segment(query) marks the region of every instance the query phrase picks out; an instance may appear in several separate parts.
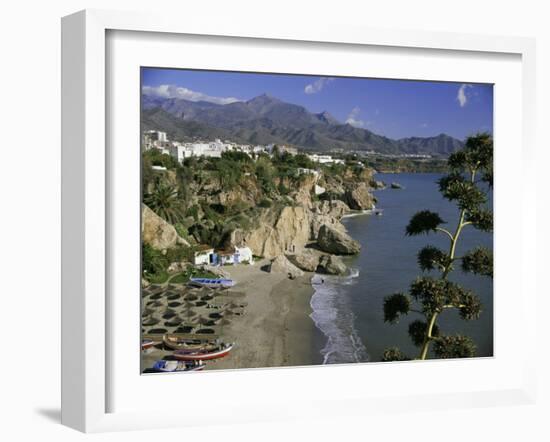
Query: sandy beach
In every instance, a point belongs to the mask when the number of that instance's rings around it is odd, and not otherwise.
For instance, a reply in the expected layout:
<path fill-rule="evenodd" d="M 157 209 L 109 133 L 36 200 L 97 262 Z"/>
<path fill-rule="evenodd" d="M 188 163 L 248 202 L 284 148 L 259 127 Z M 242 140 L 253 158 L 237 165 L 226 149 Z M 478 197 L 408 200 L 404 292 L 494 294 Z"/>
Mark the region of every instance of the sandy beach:
<path fill-rule="evenodd" d="M 234 342 L 235 346 L 229 355 L 221 359 L 208 361 L 205 370 L 274 367 L 309 365 L 322 363 L 322 358 L 316 346 L 320 333 L 310 316 L 312 311 L 310 304 L 313 289 L 311 285 L 312 272 L 291 281 L 284 273 L 268 273 L 261 268 L 270 261 L 257 262 L 252 265 L 242 264 L 223 268 L 229 277 L 237 282 L 232 291 L 245 294 L 241 299 L 245 304 L 244 315 L 236 317 L 228 324 L 219 327 L 219 338 L 226 343 Z M 170 355 L 171 351 L 166 351 L 159 347 L 142 352 L 142 369 L 152 366 L 155 361 Z"/>
<path fill-rule="evenodd" d="M 288 279 L 283 273 L 268 273 L 260 269 L 264 262 L 257 262 L 253 265 L 240 265 L 223 268 L 237 283 L 235 289 L 247 293 L 244 299 L 248 302 L 245 315 L 224 328 L 222 334 L 225 341 L 236 341 L 236 346 L 228 357 L 208 363 L 206 370 L 219 369 L 252 368 L 309 365 L 321 362 L 321 358 L 314 348 L 314 336 L 318 332 L 312 320 L 309 316 L 311 312 L 310 301 L 313 291 L 311 284 L 311 273 L 293 280 Z"/>

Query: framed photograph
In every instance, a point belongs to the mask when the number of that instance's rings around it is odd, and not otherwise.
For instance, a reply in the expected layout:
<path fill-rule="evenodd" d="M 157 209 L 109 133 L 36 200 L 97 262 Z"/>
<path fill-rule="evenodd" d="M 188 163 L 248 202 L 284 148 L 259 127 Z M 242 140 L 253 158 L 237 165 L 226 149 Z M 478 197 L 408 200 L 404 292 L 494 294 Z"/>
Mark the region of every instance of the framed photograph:
<path fill-rule="evenodd" d="M 532 228 L 535 194 L 510 176 L 527 174 L 533 158 L 534 42 L 530 39 L 345 28 L 238 27 L 200 21 L 183 25 L 167 17 L 85 10 L 63 19 L 63 47 L 62 422 L 85 432 L 343 415 L 532 402 L 535 385 L 531 311 L 536 304 L 533 269 L 527 262 L 537 242 Z"/>

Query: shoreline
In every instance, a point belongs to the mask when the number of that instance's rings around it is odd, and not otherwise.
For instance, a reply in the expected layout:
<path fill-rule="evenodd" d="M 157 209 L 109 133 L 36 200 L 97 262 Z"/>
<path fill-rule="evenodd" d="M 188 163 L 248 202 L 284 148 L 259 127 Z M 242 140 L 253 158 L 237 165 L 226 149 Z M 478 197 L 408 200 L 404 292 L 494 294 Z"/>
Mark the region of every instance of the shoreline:
<path fill-rule="evenodd" d="M 237 282 L 234 290 L 246 293 L 244 300 L 248 303 L 245 315 L 224 328 L 222 332 L 223 338 L 226 342 L 236 341 L 236 345 L 233 351 L 225 358 L 209 362 L 205 370 L 252 368 L 269 368 L 289 366 L 302 366 L 322 364 L 322 356 L 319 349 L 320 333 L 311 317 L 312 309 L 310 304 L 314 291 L 311 281 L 314 273 L 306 273 L 302 276 L 293 280 L 288 279 L 286 275 L 281 273 L 268 273 L 262 270 L 263 262 L 257 262 L 253 265 L 240 265 L 223 267 L 229 276 Z"/>

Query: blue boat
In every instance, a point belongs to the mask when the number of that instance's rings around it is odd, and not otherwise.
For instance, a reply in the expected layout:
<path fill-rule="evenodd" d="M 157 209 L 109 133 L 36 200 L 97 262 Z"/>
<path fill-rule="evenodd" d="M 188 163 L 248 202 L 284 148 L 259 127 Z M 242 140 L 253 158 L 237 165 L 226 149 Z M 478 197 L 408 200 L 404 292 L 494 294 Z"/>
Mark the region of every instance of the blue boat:
<path fill-rule="evenodd" d="M 212 278 L 190 278 L 190 284 L 201 287 L 217 288 L 222 287 L 232 287 L 235 285 L 235 281 L 231 279 L 219 278 L 218 279 Z"/>
<path fill-rule="evenodd" d="M 202 361 L 195 362 L 172 360 L 160 360 L 156 361 L 152 368 L 146 370 L 147 373 L 174 372 L 182 372 L 201 371 L 206 367 Z"/>

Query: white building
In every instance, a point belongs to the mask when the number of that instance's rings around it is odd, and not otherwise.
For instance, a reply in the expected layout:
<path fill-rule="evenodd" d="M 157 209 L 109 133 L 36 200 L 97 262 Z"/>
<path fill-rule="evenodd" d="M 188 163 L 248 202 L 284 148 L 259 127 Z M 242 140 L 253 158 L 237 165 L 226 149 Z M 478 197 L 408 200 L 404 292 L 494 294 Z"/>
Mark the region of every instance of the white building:
<path fill-rule="evenodd" d="M 344 160 L 339 159 L 335 159 L 330 155 L 308 154 L 308 158 L 313 161 L 322 164 L 344 164 Z"/>
<path fill-rule="evenodd" d="M 253 263 L 253 255 L 251 249 L 248 247 L 236 247 L 236 255 L 238 255 L 238 261 L 239 263 L 243 263 L 247 262 L 251 264 Z"/>
<path fill-rule="evenodd" d="M 214 251 L 214 249 L 206 245 L 200 246 L 195 252 L 194 255 L 194 265 L 201 265 L 205 264 L 208 265 L 212 263 L 212 258 Z"/>
<path fill-rule="evenodd" d="M 215 250 L 206 244 L 198 248 L 194 255 L 194 265 L 230 265 L 244 263 L 253 264 L 253 255 L 251 249 L 248 247 L 231 247 L 227 249 L 219 250 Z"/>
<path fill-rule="evenodd" d="M 317 170 L 305 168 L 298 168 L 297 171 L 299 175 L 305 174 L 309 174 L 313 175 L 317 178 L 319 177 L 319 173 Z"/>
<path fill-rule="evenodd" d="M 209 143 L 187 143 L 183 144 L 179 143 L 172 143 L 170 150 L 170 154 L 178 161 L 181 163 L 187 158 L 192 157 L 203 157 L 220 158 L 225 150 L 226 152 L 226 145 L 217 140 L 215 142 Z"/>

